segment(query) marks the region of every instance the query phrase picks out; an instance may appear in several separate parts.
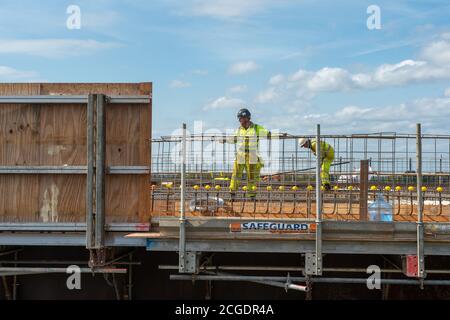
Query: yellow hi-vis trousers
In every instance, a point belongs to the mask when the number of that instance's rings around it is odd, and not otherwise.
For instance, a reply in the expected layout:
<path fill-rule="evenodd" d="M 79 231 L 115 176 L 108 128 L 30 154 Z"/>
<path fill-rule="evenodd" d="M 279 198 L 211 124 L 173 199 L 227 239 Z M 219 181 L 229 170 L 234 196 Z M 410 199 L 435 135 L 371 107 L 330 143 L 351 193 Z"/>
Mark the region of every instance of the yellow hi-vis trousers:
<path fill-rule="evenodd" d="M 260 179 L 260 172 L 263 165 L 259 160 L 256 164 L 251 164 L 247 157 L 245 163 L 239 163 L 236 159 L 233 166 L 233 170 L 229 188 L 230 192 L 234 192 L 238 190 L 242 177 L 244 170 L 246 171 L 247 177 L 247 195 L 250 197 L 254 197 L 256 194 L 255 188 Z"/>
<path fill-rule="evenodd" d="M 331 165 L 334 159 L 334 150 L 332 149 L 330 149 L 327 153 L 326 157 L 323 158 L 321 168 L 321 177 L 322 185 L 326 184 L 330 184 L 330 173 L 329 175 Z"/>

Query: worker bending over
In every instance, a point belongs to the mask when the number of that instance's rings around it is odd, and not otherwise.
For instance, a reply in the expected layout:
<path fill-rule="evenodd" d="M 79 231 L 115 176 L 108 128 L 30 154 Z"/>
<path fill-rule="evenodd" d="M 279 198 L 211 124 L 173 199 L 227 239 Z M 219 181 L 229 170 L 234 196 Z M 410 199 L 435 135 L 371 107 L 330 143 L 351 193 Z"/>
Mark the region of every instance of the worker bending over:
<path fill-rule="evenodd" d="M 260 138 L 270 139 L 270 132 L 260 125 L 256 124 L 251 121 L 251 112 L 247 109 L 240 109 L 237 115 L 240 126 L 233 137 L 226 139 L 226 142 L 237 144 L 235 160 L 233 166 L 233 170 L 229 188 L 232 196 L 233 197 L 238 189 L 245 169 L 247 178 L 247 196 L 254 198 L 256 195 L 256 185 L 260 178 L 260 171 L 264 165 L 263 160 L 259 153 L 259 144 Z"/>
<path fill-rule="evenodd" d="M 329 170 L 330 172 L 330 167 L 334 159 L 334 150 L 331 145 L 324 141 L 320 141 L 321 167 L 321 176 L 322 186 L 327 190 L 331 189 L 330 181 L 330 177 Z M 311 140 L 306 138 L 300 138 L 299 141 L 299 145 L 304 148 L 308 148 L 312 150 L 315 156 L 316 154 L 316 147 L 317 143 L 315 138 Z"/>

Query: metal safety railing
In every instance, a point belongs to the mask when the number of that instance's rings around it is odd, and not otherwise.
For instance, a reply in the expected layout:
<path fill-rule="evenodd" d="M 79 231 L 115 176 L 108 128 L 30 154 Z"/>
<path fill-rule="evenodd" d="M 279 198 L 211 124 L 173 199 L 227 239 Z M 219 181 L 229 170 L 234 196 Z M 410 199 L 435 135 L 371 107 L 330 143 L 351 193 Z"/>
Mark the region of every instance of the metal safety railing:
<path fill-rule="evenodd" d="M 189 157 L 188 140 L 195 141 L 195 137 L 187 137 L 186 124 L 183 124 L 180 151 L 175 148 L 170 156 L 175 161 L 180 154 L 180 182 L 178 182 L 178 172 L 160 172 L 162 178 L 169 178 L 173 180 L 156 182 L 152 190 L 152 210 L 160 210 L 160 206 L 165 206 L 165 213 L 179 215 L 179 273 L 195 273 L 192 263 L 199 255 L 195 252 L 186 252 L 186 200 L 190 200 L 188 207 L 192 214 L 225 216 L 231 213 L 243 217 L 248 213 L 249 204 L 254 218 L 264 208 L 268 218 L 279 216 L 286 218 L 292 216 L 306 218 L 314 224 L 315 242 L 314 251 L 305 253 L 307 283 L 310 276 L 322 276 L 322 241 L 322 224 L 324 220 L 339 217 L 338 204 L 345 201 L 347 208 L 346 219 L 352 218 L 364 221 L 368 220 L 369 180 L 372 185 L 370 189 L 375 195 L 382 187 L 388 203 L 398 199 L 397 215 L 402 216 L 402 188 L 407 186 L 410 204 L 409 221 L 416 223 L 416 273 L 422 287 L 426 276 L 424 252 L 424 227 L 425 207 L 424 194 L 428 190 L 423 185 L 424 175 L 433 173 L 424 163 L 424 137 L 421 131 L 421 125 L 417 124 L 414 171 L 411 170 L 413 161 L 411 157 L 409 170 L 405 172 L 396 171 L 395 152 L 391 152 L 390 158 L 392 172 L 381 171 L 373 172 L 370 168 L 371 159 L 354 158 L 353 139 L 351 145 L 350 158 L 339 159 L 338 165 L 359 162 L 359 182 L 345 180 L 343 188 L 341 179 L 332 179 L 335 184 L 332 190 L 322 187 L 322 179 L 328 179 L 327 168 L 322 160 L 327 156 L 329 161 L 333 161 L 330 152 L 329 144 L 322 144 L 326 139 L 321 135 L 319 123 L 317 127 L 314 166 L 303 170 L 296 169 L 299 161 L 303 166 L 302 157 L 298 157 L 300 152 L 311 152 L 311 150 L 299 151 L 297 138 L 284 135 L 268 138 L 269 148 L 269 172 L 264 173 L 269 179 L 260 180 L 253 170 L 255 163 L 251 164 L 249 158 L 245 158 L 249 163 L 238 163 L 248 168 L 247 180 L 240 193 L 240 197 L 236 198 L 236 187 L 224 188 L 222 181 L 230 182 L 229 171 L 225 174 L 221 171 L 220 176 L 215 178 L 216 172 L 212 171 L 209 177 L 203 175 L 204 147 L 203 135 L 200 140 L 201 152 L 200 172 L 188 172 Z M 287 139 L 293 140 L 296 160 L 287 172 L 284 159 L 287 151 L 285 147 Z M 281 165 L 273 163 L 272 155 L 274 138 L 281 138 L 281 159 Z M 409 177 L 414 172 L 416 187 L 406 184 L 404 180 L 398 180 L 398 176 L 405 175 Z M 444 191 L 443 186 L 438 186 L 435 191 L 438 195 L 439 208 L 443 207 L 442 199 Z M 378 148 L 377 161 L 382 164 L 383 154 L 388 151 Z M 273 181 L 269 178 L 277 176 L 278 190 L 273 192 Z M 242 176 L 236 176 L 237 165 L 233 164 L 233 183 Z M 325 211 L 327 204 L 333 207 L 327 218 Z M 293 210 L 283 215 L 283 204 Z M 379 134 L 376 138 L 379 146 L 385 137 Z M 270 207 L 271 200 L 279 205 L 279 210 Z M 304 198 L 300 186 L 307 182 Z M 392 189 L 389 182 L 402 181 Z M 449 215 L 439 212 L 440 218 L 448 219 Z M 441 152 L 440 163 L 444 159 L 448 160 L 450 152 L 444 158 Z M 156 197 L 161 190 L 165 200 Z M 440 172 L 441 177 L 448 177 L 448 173 Z M 264 184 L 266 192 L 258 192 Z M 369 179 L 370 172 L 378 178 Z M 290 192 L 286 192 L 285 187 L 290 185 Z M 228 139 L 221 137 L 222 145 Z M 311 179 L 315 177 L 315 185 L 311 184 Z M 228 200 L 224 197 L 226 193 L 230 194 Z M 312 216 L 313 200 L 315 214 Z M 306 213 L 301 211 L 301 207 L 306 208 Z M 210 141 L 217 141 L 216 137 L 212 137 Z M 258 154 L 257 165 L 261 163 Z M 434 141 L 443 137 L 433 137 Z M 181 190 L 175 191 L 178 184 Z M 234 161 L 240 158 L 238 153 Z M 312 166 L 311 160 L 306 164 Z M 223 169 L 227 167 L 224 162 Z M 362 139 L 368 139 L 367 135 Z"/>
<path fill-rule="evenodd" d="M 343 220 L 358 219 L 360 214 L 361 192 L 361 161 L 367 160 L 367 200 L 370 204 L 379 192 L 393 207 L 394 219 L 400 221 L 415 221 L 422 205 L 425 220 L 436 221 L 450 221 L 450 136 L 421 134 L 422 156 L 422 182 L 419 187 L 422 198 L 418 199 L 417 181 L 416 135 L 387 133 L 348 135 L 320 135 L 320 139 L 331 145 L 334 151 L 334 159 L 330 168 L 331 190 L 318 192 L 320 181 L 316 181 L 317 169 L 321 164 L 310 150 L 298 146 L 298 139 L 306 136 L 283 134 L 272 135 L 271 139 L 259 139 L 259 151 L 264 165 L 255 186 L 250 187 L 245 173 L 239 188 L 232 197 L 229 188 L 237 148 L 236 144 L 222 143 L 230 136 L 206 134 L 186 135 L 185 146 L 185 207 L 187 216 L 194 215 L 248 217 L 275 217 L 316 218 L 318 206 L 324 219 Z M 152 210 L 154 214 L 175 215 L 180 210 L 181 156 L 182 136 L 169 136 L 152 140 Z M 253 199 L 248 197 L 250 192 L 257 194 Z M 318 138 L 313 135 L 306 138 Z"/>

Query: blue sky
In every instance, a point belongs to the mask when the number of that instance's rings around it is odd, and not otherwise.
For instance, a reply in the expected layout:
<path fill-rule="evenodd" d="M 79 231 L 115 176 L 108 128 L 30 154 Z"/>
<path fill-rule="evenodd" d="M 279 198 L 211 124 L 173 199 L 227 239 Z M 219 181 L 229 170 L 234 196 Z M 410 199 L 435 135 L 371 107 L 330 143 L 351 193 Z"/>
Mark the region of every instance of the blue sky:
<path fill-rule="evenodd" d="M 354 133 L 387 131 L 414 132 L 415 122 L 423 122 L 424 132 L 449 134 L 450 100 L 450 5 L 449 1 L 406 1 L 218 0 L 159 0 L 145 1 L 123 0 L 71 1 L 18 1 L 0 0 L 0 82 L 42 81 L 57 82 L 129 82 L 152 81 L 154 85 L 153 135 L 169 134 L 185 121 L 191 129 L 196 121 L 203 121 L 205 130 L 237 127 L 235 114 L 240 107 L 247 106 L 252 111 L 254 121 L 269 128 L 296 134 L 313 133 L 316 123 L 321 123 L 324 133 Z M 68 5 L 78 5 L 81 10 L 81 29 L 69 30 L 66 26 Z M 381 15 L 381 29 L 369 30 L 366 23 L 369 16 L 366 9 L 371 5 L 378 5 Z"/>

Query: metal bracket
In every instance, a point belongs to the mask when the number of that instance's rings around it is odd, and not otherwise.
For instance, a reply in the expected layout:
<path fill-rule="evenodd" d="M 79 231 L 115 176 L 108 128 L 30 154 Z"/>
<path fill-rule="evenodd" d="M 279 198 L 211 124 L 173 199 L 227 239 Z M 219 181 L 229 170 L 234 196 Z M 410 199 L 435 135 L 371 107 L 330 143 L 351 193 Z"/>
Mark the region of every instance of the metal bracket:
<path fill-rule="evenodd" d="M 200 263 L 200 259 L 201 253 L 199 252 L 185 252 L 183 256 L 180 255 L 180 266 L 179 271 L 180 273 L 184 273 L 197 274 L 199 271 Z"/>
<path fill-rule="evenodd" d="M 417 255 L 408 255 L 403 257 L 402 262 L 402 270 L 404 274 L 408 277 L 416 278 L 418 275 L 418 260 Z"/>
<path fill-rule="evenodd" d="M 304 274 L 308 276 L 309 275 L 321 275 L 322 273 L 322 259 L 318 259 L 316 253 L 306 253 L 305 256 L 305 267 Z"/>
<path fill-rule="evenodd" d="M 423 223 L 418 223 L 417 226 L 417 261 L 416 272 L 418 277 L 422 279 L 426 277 L 425 265 L 424 248 L 424 228 Z"/>
<path fill-rule="evenodd" d="M 88 264 L 91 269 L 98 267 L 101 267 L 106 265 L 107 258 L 109 251 L 107 248 L 101 248 L 99 249 L 95 249 L 89 250 L 90 254 L 89 262 Z"/>

